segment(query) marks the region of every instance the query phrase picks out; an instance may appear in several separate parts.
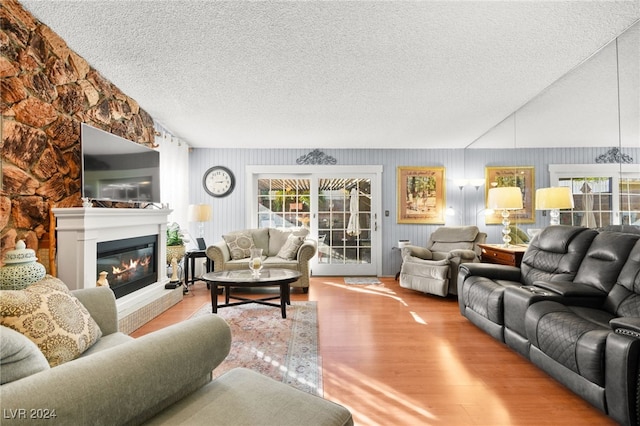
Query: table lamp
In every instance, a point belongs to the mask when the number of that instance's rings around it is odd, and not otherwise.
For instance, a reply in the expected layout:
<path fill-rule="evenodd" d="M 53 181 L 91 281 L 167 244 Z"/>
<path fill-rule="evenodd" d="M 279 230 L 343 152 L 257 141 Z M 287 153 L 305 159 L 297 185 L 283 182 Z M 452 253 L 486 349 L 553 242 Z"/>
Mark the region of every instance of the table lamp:
<path fill-rule="evenodd" d="M 503 247 L 508 247 L 511 240 L 510 233 L 509 210 L 519 210 L 523 208 L 522 193 L 518 187 L 498 187 L 496 188 L 490 188 L 488 192 L 487 208 L 498 210 L 502 210 L 503 224 L 502 236 L 503 243 L 504 241 Z"/>
<path fill-rule="evenodd" d="M 210 221 L 212 218 L 212 206 L 207 204 L 196 204 L 194 205 L 189 205 L 188 214 L 189 222 L 198 222 L 198 233 L 200 238 L 204 238 L 204 223 Z"/>
<path fill-rule="evenodd" d="M 548 188 L 541 188 L 536 190 L 536 195 L 535 210 L 551 210 L 550 214 L 551 218 L 550 223 L 552 225 L 559 225 L 559 209 L 574 208 L 574 202 L 571 188 L 567 187 L 550 187 Z"/>

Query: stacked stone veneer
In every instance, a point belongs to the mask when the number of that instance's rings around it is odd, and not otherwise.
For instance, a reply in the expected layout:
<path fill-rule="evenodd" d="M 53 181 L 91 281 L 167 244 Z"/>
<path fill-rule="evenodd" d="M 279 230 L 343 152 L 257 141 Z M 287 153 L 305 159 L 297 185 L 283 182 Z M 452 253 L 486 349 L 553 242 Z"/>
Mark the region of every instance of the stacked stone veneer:
<path fill-rule="evenodd" d="M 72 207 L 81 205 L 81 171 L 80 124 L 84 122 L 141 144 L 152 145 L 154 140 L 154 124 L 152 118 L 132 99 L 103 77 L 82 58 L 72 51 L 56 33 L 36 19 L 15 0 L 1 0 L 0 5 L 0 107 L 2 114 L 2 187 L 0 193 L 0 212 L 1 264 L 5 251 L 14 248 L 16 239 L 24 239 L 28 247 L 37 251 L 42 263 L 49 269 L 49 264 L 42 259 L 48 255 L 51 238 L 50 207 Z"/>

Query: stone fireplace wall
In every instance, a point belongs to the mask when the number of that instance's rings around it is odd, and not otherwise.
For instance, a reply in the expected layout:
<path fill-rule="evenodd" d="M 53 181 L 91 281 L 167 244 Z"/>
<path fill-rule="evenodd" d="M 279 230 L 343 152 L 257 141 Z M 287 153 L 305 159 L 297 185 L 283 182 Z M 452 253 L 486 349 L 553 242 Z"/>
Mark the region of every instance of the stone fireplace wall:
<path fill-rule="evenodd" d="M 0 4 L 0 107 L 2 114 L 2 187 L 0 191 L 0 265 L 6 251 L 14 248 L 16 239 L 24 239 L 28 247 L 37 251 L 40 260 L 50 273 L 51 207 L 81 207 L 81 181 L 80 124 L 84 122 L 127 139 L 150 146 L 154 143 L 154 123 L 150 115 L 138 106 L 137 102 L 123 93 L 78 55 L 51 29 L 37 20 L 15 0 L 3 0 Z"/>

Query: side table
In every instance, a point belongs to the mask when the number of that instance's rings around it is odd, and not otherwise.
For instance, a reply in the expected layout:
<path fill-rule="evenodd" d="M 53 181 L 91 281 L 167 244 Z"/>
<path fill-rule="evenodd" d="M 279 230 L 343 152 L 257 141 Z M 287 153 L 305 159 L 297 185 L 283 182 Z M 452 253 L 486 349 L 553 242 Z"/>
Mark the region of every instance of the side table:
<path fill-rule="evenodd" d="M 195 276 L 195 260 L 198 258 L 206 258 L 206 272 L 212 272 L 214 268 L 214 264 L 212 260 L 206 256 L 206 250 L 193 250 L 185 252 L 184 261 L 184 293 L 187 293 L 190 284 L 192 285 L 198 280 Z M 209 284 L 207 281 L 207 288 L 209 288 Z"/>
<path fill-rule="evenodd" d="M 503 247 L 502 244 L 477 244 L 481 249 L 481 259 L 483 262 L 520 267 L 523 256 L 528 246 L 523 244 L 515 245 L 510 245 L 507 247 Z"/>

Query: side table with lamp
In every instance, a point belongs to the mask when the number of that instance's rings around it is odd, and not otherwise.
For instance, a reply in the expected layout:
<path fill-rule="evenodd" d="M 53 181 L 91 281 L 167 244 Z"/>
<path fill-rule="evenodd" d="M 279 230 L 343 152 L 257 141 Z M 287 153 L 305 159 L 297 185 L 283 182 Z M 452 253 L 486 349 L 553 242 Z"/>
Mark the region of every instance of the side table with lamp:
<path fill-rule="evenodd" d="M 523 208 L 522 193 L 518 187 L 493 187 L 488 190 L 487 208 L 497 211 L 501 210 L 503 219 L 502 223 L 503 227 L 502 232 L 502 236 L 503 244 L 480 244 L 477 246 L 481 248 L 481 260 L 484 262 L 515 266 L 519 267 L 524 253 L 527 249 L 527 245 L 516 245 L 510 244 L 512 231 L 510 225 L 509 215 L 511 210 L 519 210 Z"/>
<path fill-rule="evenodd" d="M 523 208 L 522 193 L 518 187 L 495 187 L 489 189 L 488 192 L 487 207 L 496 211 L 502 210 L 503 224 L 502 236 L 503 243 L 502 247 L 507 249 L 510 245 L 511 238 L 510 219 L 509 221 L 510 210 L 519 210 Z"/>
<path fill-rule="evenodd" d="M 212 272 L 214 268 L 213 261 L 206 256 L 206 244 L 204 238 L 204 228 L 205 222 L 211 221 L 212 217 L 212 206 L 207 204 L 195 204 L 189 205 L 188 214 L 188 221 L 198 223 L 198 236 L 197 240 L 198 248 L 194 250 L 190 250 L 185 253 L 184 278 L 184 292 L 188 293 L 189 286 L 200 280 L 196 278 L 196 259 L 206 259 L 205 268 L 206 272 Z M 206 287 L 209 288 L 209 282 Z"/>

